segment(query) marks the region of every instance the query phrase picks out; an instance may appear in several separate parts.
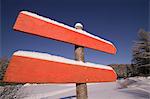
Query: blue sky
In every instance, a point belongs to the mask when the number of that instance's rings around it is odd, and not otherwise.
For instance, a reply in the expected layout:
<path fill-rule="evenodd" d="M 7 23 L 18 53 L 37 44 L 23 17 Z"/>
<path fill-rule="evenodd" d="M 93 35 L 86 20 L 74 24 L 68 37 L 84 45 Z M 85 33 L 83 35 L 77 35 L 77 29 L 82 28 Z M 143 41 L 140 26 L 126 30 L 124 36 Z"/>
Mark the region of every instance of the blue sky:
<path fill-rule="evenodd" d="M 0 26 L 1 32 L 0 45 L 1 43 L 0 50 L 0 57 L 5 56 L 10 58 L 14 51 L 19 50 L 24 50 L 44 52 L 72 59 L 74 59 L 74 45 L 66 43 L 48 39 L 19 32 L 12 29 L 15 22 L 17 16 L 20 11 L 25 10 L 37 13 L 38 14 L 58 21 L 59 22 L 66 24 L 73 27 L 76 22 L 82 22 L 85 30 L 95 35 L 110 41 L 113 42 L 117 49 L 117 55 L 112 55 L 94 50 L 85 48 L 85 61 L 88 61 L 96 63 L 104 64 L 108 64 L 119 63 L 119 64 L 130 63 L 132 56 L 132 49 L 133 43 L 136 39 L 138 30 L 139 28 L 143 28 L 146 30 L 150 29 L 150 25 L 147 24 L 150 22 L 149 11 L 150 7 L 149 6 L 150 4 L 148 0 L 81 0 L 41 0 L 35 0 L 37 1 L 31 0 L 1 0 L 1 18 L 0 22 L 1 22 Z"/>

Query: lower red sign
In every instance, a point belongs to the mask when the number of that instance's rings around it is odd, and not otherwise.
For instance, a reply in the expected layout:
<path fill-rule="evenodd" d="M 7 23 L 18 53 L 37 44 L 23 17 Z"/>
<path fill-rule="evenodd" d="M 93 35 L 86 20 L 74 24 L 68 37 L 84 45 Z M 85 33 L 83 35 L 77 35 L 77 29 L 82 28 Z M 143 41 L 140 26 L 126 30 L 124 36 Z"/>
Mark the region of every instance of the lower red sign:
<path fill-rule="evenodd" d="M 115 81 L 117 76 L 113 69 L 111 67 L 105 66 L 95 65 L 91 63 L 87 63 L 77 62 L 76 61 L 67 59 L 61 60 L 62 59 L 56 56 L 52 56 L 52 58 L 51 58 L 48 55 L 43 58 L 42 57 L 39 53 L 34 53 L 33 55 L 29 55 L 30 51 L 29 53 L 18 54 L 18 52 L 13 55 L 13 56 L 7 69 L 4 79 L 5 82 L 27 83 L 79 83 L 88 82 L 86 83 L 95 82 L 106 82 Z M 48 57 L 50 58 L 47 58 L 46 60 L 46 57 Z M 56 62 L 55 60 L 54 58 L 56 58 Z"/>

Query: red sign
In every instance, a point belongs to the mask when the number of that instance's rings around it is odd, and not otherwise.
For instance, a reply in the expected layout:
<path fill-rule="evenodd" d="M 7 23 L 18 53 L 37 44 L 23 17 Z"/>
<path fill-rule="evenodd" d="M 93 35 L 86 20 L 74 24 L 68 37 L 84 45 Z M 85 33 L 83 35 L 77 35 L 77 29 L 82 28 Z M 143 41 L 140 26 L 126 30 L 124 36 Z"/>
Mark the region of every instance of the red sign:
<path fill-rule="evenodd" d="M 19 52 L 15 52 L 11 60 L 6 72 L 4 79 L 5 82 L 9 82 L 26 83 L 26 82 L 31 83 L 70 83 L 95 82 L 106 82 L 115 81 L 117 77 L 116 74 L 111 67 L 107 66 L 100 65 L 91 63 L 85 63 L 72 60 L 56 56 L 34 52 L 18 51 Z"/>
<path fill-rule="evenodd" d="M 14 53 L 12 58 L 7 69 L 4 79 L 5 82 L 29 83 L 78 83 L 99 82 L 106 82 L 115 81 L 117 77 L 116 74 L 112 68 L 108 66 L 106 66 L 90 63 L 85 63 L 60 57 L 47 54 L 39 53 L 35 52 L 19 51 Z M 115 54 L 116 50 L 115 46 L 111 43 L 107 41 L 96 36 L 90 34 L 85 31 L 76 29 L 57 22 L 47 18 L 45 18 L 27 11 L 21 11 L 14 26 L 14 29 L 17 30 L 31 34 L 39 36 L 57 40 L 62 41 L 73 44 L 90 48 L 108 53 Z"/>
<path fill-rule="evenodd" d="M 114 45 L 108 41 L 105 40 L 93 35 L 82 30 L 78 30 L 76 29 L 65 25 L 52 20 L 47 18 L 45 18 L 36 14 L 30 13 L 32 12 L 23 11 L 21 12 L 20 12 L 16 22 L 14 26 L 14 29 L 17 30 L 31 34 L 36 35 L 43 37 L 44 37 L 57 40 L 62 41 L 73 44 L 90 48 L 101 51 L 112 54 L 114 54 L 116 53 L 116 49 Z"/>

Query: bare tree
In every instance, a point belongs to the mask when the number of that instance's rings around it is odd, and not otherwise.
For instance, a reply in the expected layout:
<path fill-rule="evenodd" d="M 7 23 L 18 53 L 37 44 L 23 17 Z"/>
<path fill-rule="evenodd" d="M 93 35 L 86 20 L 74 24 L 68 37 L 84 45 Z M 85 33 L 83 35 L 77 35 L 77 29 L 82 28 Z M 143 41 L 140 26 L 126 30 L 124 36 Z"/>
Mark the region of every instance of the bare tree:
<path fill-rule="evenodd" d="M 5 57 L 4 57 L 0 59 L 0 99 L 22 99 L 19 97 L 23 97 L 25 95 L 23 93 L 19 94 L 17 94 L 19 90 L 22 86 L 22 84 L 10 83 L 6 83 L 2 81 L 5 73 L 6 71 L 7 65 L 8 67 L 9 60 Z"/>
<path fill-rule="evenodd" d="M 5 57 L 4 57 L 0 59 L 0 80 L 2 80 L 7 67 L 9 62 L 7 58 Z"/>
<path fill-rule="evenodd" d="M 147 32 L 142 29 L 139 30 L 139 35 L 137 40 L 134 45 L 132 51 L 133 49 L 133 56 L 132 63 L 134 67 L 134 71 L 136 71 L 135 73 L 139 75 L 150 75 L 150 32 Z"/>

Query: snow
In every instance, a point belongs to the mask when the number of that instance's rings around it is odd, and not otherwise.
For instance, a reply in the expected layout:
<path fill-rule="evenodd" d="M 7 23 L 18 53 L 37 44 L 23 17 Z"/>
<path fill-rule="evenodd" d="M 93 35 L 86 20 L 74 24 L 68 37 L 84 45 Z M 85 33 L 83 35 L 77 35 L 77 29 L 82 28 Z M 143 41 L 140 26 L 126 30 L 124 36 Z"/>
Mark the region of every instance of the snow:
<path fill-rule="evenodd" d="M 114 46 L 112 43 L 103 39 L 93 35 L 83 30 L 79 30 L 69 26 L 63 24 L 56 21 L 52 20 L 51 19 L 40 16 L 31 12 L 26 11 L 22 11 L 19 13 L 25 14 L 29 16 L 31 16 L 35 18 L 37 18 L 44 21 L 55 24 L 59 26 L 64 27 L 68 29 L 76 32 L 77 33 L 81 33 L 82 34 L 96 39 L 102 41 L 111 45 Z"/>
<path fill-rule="evenodd" d="M 79 27 L 83 29 L 83 25 L 80 23 L 76 23 L 75 26 L 75 28 Z"/>
<path fill-rule="evenodd" d="M 77 61 L 73 60 L 58 56 L 51 55 L 46 53 L 33 52 L 27 51 L 17 51 L 12 55 L 21 56 L 28 57 L 40 59 L 44 60 L 53 61 L 64 63 L 76 65 L 84 66 L 98 68 L 104 69 L 113 70 L 111 67 L 103 65 L 96 64 L 87 62 L 85 63 L 81 61 Z"/>
<path fill-rule="evenodd" d="M 87 84 L 88 88 L 88 99 L 150 99 L 150 85 L 147 83 L 150 82 L 150 79 L 141 78 L 133 77 L 134 78 L 123 79 L 122 78 L 121 83 L 117 83 L 121 81 L 119 79 L 117 82 L 97 83 Z M 76 99 L 76 88 L 75 84 L 28 84 L 28 86 L 23 86 L 18 92 L 18 94 L 21 93 L 26 95 L 22 98 L 25 99 Z M 120 88 L 120 86 L 125 83 L 129 83 L 127 85 L 127 87 L 123 88 L 124 87 Z M 134 80 L 135 82 L 131 81 Z"/>

